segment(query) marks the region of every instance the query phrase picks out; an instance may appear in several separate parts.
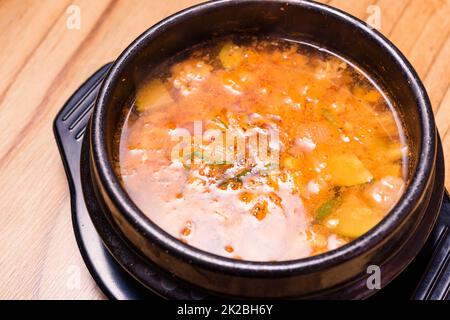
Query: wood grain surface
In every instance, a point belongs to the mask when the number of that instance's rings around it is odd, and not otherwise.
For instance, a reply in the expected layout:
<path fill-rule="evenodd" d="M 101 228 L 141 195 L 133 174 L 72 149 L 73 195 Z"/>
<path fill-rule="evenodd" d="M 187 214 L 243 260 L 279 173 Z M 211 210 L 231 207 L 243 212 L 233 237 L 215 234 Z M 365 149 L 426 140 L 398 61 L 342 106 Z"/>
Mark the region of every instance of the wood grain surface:
<path fill-rule="evenodd" d="M 190 0 L 0 0 L 0 218 L 0 299 L 104 299 L 103 295 L 87 271 L 76 245 L 70 218 L 70 202 L 66 178 L 52 131 L 52 121 L 61 107 L 71 94 L 84 80 L 105 63 L 114 60 L 123 49 L 143 31 L 166 16 L 198 2 Z M 446 155 L 446 186 L 450 189 L 450 76 L 450 0 L 332 0 L 323 1 L 367 21 L 374 9 L 380 8 L 381 30 L 406 55 L 418 72 L 430 96 Z M 80 10 L 81 23 L 79 29 L 68 29 L 67 24 L 72 12 L 69 5 L 76 5 Z"/>

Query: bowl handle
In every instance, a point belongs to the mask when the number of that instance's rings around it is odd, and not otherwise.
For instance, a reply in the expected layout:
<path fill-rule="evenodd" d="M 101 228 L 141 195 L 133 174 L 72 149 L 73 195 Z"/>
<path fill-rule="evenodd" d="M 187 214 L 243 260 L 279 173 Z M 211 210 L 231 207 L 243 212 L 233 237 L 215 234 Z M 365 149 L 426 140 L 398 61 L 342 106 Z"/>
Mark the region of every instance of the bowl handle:
<path fill-rule="evenodd" d="M 431 235 L 429 240 L 431 243 L 431 259 L 423 276 L 412 298 L 416 300 L 450 300 L 450 197 L 448 191 L 445 191 L 440 215 Z"/>

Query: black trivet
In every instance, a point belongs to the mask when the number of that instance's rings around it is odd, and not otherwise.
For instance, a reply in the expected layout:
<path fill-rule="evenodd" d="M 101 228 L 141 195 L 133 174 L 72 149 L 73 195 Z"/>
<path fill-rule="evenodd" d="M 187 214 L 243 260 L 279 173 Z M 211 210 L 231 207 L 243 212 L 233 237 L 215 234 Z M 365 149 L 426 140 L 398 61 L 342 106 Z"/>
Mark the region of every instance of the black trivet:
<path fill-rule="evenodd" d="M 95 223 L 103 226 L 102 234 L 108 234 L 116 250 L 122 249 L 127 252 L 125 261 L 120 262 L 128 268 L 133 268 L 134 274 L 144 273 L 153 280 L 151 288 L 144 287 L 115 260 L 103 243 L 89 216 L 88 210 L 100 210 L 92 190 L 83 190 L 81 182 L 90 178 L 82 168 L 87 165 L 87 153 L 86 146 L 83 147 L 83 140 L 99 88 L 111 64 L 108 64 L 100 69 L 83 84 L 72 96 L 58 114 L 54 122 L 54 131 L 69 182 L 73 225 L 77 242 L 86 265 L 98 285 L 109 298 L 116 299 L 157 299 L 161 297 L 172 299 L 198 299 L 213 298 L 209 294 L 165 272 L 141 257 L 131 249 L 112 229 L 109 223 Z M 429 239 L 415 260 L 393 281 L 373 296 L 372 299 L 391 299 L 450 300 L 450 197 L 446 191 L 438 221 Z M 442 171 L 444 160 L 441 152 L 438 156 L 438 164 Z M 106 219 L 101 215 L 95 215 L 95 219 Z"/>

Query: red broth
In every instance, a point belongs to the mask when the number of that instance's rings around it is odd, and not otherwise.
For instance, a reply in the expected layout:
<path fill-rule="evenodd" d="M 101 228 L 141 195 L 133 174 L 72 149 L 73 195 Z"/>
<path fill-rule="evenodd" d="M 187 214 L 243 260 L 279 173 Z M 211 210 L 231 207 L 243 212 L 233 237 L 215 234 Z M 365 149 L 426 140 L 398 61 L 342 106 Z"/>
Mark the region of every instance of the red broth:
<path fill-rule="evenodd" d="M 192 246 L 222 256 L 253 261 L 274 261 L 291 260 L 311 256 L 335 249 L 364 234 L 381 221 L 399 199 L 405 187 L 408 150 L 400 123 L 390 100 L 364 73 L 343 59 L 327 51 L 305 44 L 273 39 L 256 39 L 244 41 L 233 39 L 220 41 L 194 48 L 163 64 L 139 87 L 131 104 L 126 109 L 126 114 L 120 133 L 118 152 L 118 170 L 124 187 L 138 207 L 155 223 L 171 235 Z"/>

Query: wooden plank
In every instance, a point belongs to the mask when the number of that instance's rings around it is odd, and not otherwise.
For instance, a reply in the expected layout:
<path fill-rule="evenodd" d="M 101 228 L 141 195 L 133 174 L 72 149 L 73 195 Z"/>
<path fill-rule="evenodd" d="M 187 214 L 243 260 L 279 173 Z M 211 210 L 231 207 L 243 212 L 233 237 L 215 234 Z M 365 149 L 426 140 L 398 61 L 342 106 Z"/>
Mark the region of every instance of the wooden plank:
<path fill-rule="evenodd" d="M 441 135 L 443 138 L 450 129 L 450 87 L 448 87 L 445 95 L 440 105 L 436 114 L 435 113 L 436 124 Z M 447 185 L 447 187 L 450 187 L 450 185 Z"/>
<path fill-rule="evenodd" d="M 425 77 L 432 64 L 436 59 L 436 57 L 443 47 L 449 37 L 450 31 L 450 1 L 444 5 L 435 8 L 434 12 L 423 28 L 419 36 L 416 40 L 409 54 L 410 60 L 415 67 L 420 77 Z M 442 30 L 442 32 L 436 32 L 436 30 Z"/>
<path fill-rule="evenodd" d="M 380 7 L 381 13 L 381 31 L 384 35 L 389 36 L 395 26 L 402 16 L 406 9 L 410 3 L 410 0 L 380 0 L 375 4 Z"/>
<path fill-rule="evenodd" d="M 417 38 L 422 32 L 423 28 L 427 23 L 435 10 L 435 6 L 430 4 L 434 1 L 411 0 L 402 15 L 394 27 L 389 37 L 392 42 L 397 45 L 402 52 L 407 56 L 417 40 Z"/>
<path fill-rule="evenodd" d="M 26 288 L 39 288 L 44 268 L 47 263 L 56 264 L 53 268 L 63 278 L 68 267 L 65 260 L 52 260 L 48 252 L 55 226 L 53 221 L 65 221 L 63 234 L 73 234 L 70 222 L 70 213 L 68 207 L 67 185 L 60 159 L 53 137 L 51 126 L 54 116 L 65 100 L 84 79 L 101 65 L 117 56 L 131 40 L 152 24 L 180 8 L 168 5 L 163 5 L 142 0 L 130 7 L 128 0 L 104 4 L 103 10 L 99 10 L 94 20 L 93 7 L 89 9 L 91 20 L 86 22 L 85 34 L 76 36 L 71 42 L 63 47 L 53 46 L 54 42 L 44 42 L 39 50 L 50 54 L 52 50 L 72 49 L 69 54 L 62 53 L 64 58 L 48 77 L 44 77 L 42 86 L 29 88 L 31 94 L 37 97 L 30 105 L 29 110 L 23 110 L 29 116 L 18 119 L 11 116 L 9 120 L 23 130 L 15 130 L 17 136 L 0 162 L 0 173 L 3 182 L 0 186 L 0 211 L 6 213 L 0 216 L 1 235 L 1 247 L 16 247 L 14 251 L 4 250 L 8 255 L 0 257 L 2 265 L 7 271 L 0 275 L 0 283 L 15 290 L 9 294 L 18 294 L 23 298 L 60 297 L 74 296 L 83 297 L 87 293 L 83 290 L 69 293 L 62 286 L 56 293 L 47 288 L 42 291 L 31 291 Z M 53 240 L 62 241 L 58 246 L 69 246 L 79 258 L 73 237 Z M 84 277 L 90 287 L 88 293 L 96 290 L 95 284 L 90 281 L 89 277 Z M 33 58 L 29 67 L 36 68 L 37 61 L 42 61 L 42 57 Z M 23 79 L 32 78 L 34 74 L 29 74 L 29 69 L 25 69 Z M 76 264 L 86 274 L 84 265 L 78 258 Z M 193 1 L 180 1 L 179 5 L 188 6 Z M 16 195 L 8 200 L 2 198 L 7 194 Z M 2 114 L 8 115 L 8 109 L 2 111 L 1 121 L 5 121 Z M 95 23 L 99 16 L 104 23 Z M 59 30 L 53 31 L 60 40 Z M 10 172 L 22 172 L 18 178 L 15 174 Z M 17 250 L 24 254 L 16 255 Z M 0 299 L 4 293 L 0 291 Z M 31 191 L 23 193 L 24 189 Z"/>
<path fill-rule="evenodd" d="M 346 12 L 359 18 L 363 20 L 365 20 L 365 19 L 367 15 L 367 10 L 369 6 L 376 3 L 376 0 L 361 0 L 357 1 L 337 0 L 333 0 L 329 2 L 329 6 L 330 5 Z"/>
<path fill-rule="evenodd" d="M 434 112 L 438 110 L 440 103 L 447 89 L 450 84 L 450 62 L 450 37 L 447 37 L 445 44 L 436 57 L 433 62 L 424 78 L 424 84 L 430 97 Z"/>
<path fill-rule="evenodd" d="M 3 93 L 7 91 L 27 62 L 35 52 L 40 43 L 49 35 L 49 32 L 58 18 L 63 14 L 69 2 L 68 0 L 59 1 L 57 0 L 35 1 L 31 0 L 24 0 L 22 1 L 3 1 L 0 10 L 0 42 L 2 45 L 2 50 L 0 50 L 0 71 L 2 75 L 0 79 L 0 105 L 4 97 Z M 25 54 L 17 54 L 17 52 L 22 52 Z"/>
<path fill-rule="evenodd" d="M 45 107 L 46 94 L 53 89 L 50 85 L 59 81 L 62 71 L 70 64 L 73 53 L 89 41 L 93 31 L 97 27 L 101 17 L 107 15 L 109 6 L 113 4 L 108 0 L 95 1 L 83 0 L 77 0 L 72 3 L 78 5 L 83 12 L 82 26 L 80 30 L 67 30 L 66 25 L 67 15 L 61 15 L 53 25 L 47 37 L 43 40 L 25 63 L 8 89 L 2 93 L 3 98 L 0 102 L 2 106 L 2 115 L 0 119 L 0 126 L 3 131 L 4 138 L 0 140 L 0 166 L 4 156 L 8 154 L 23 137 L 28 125 L 32 120 L 34 116 L 42 112 Z M 43 101 L 44 103 L 41 109 L 37 108 Z"/>

